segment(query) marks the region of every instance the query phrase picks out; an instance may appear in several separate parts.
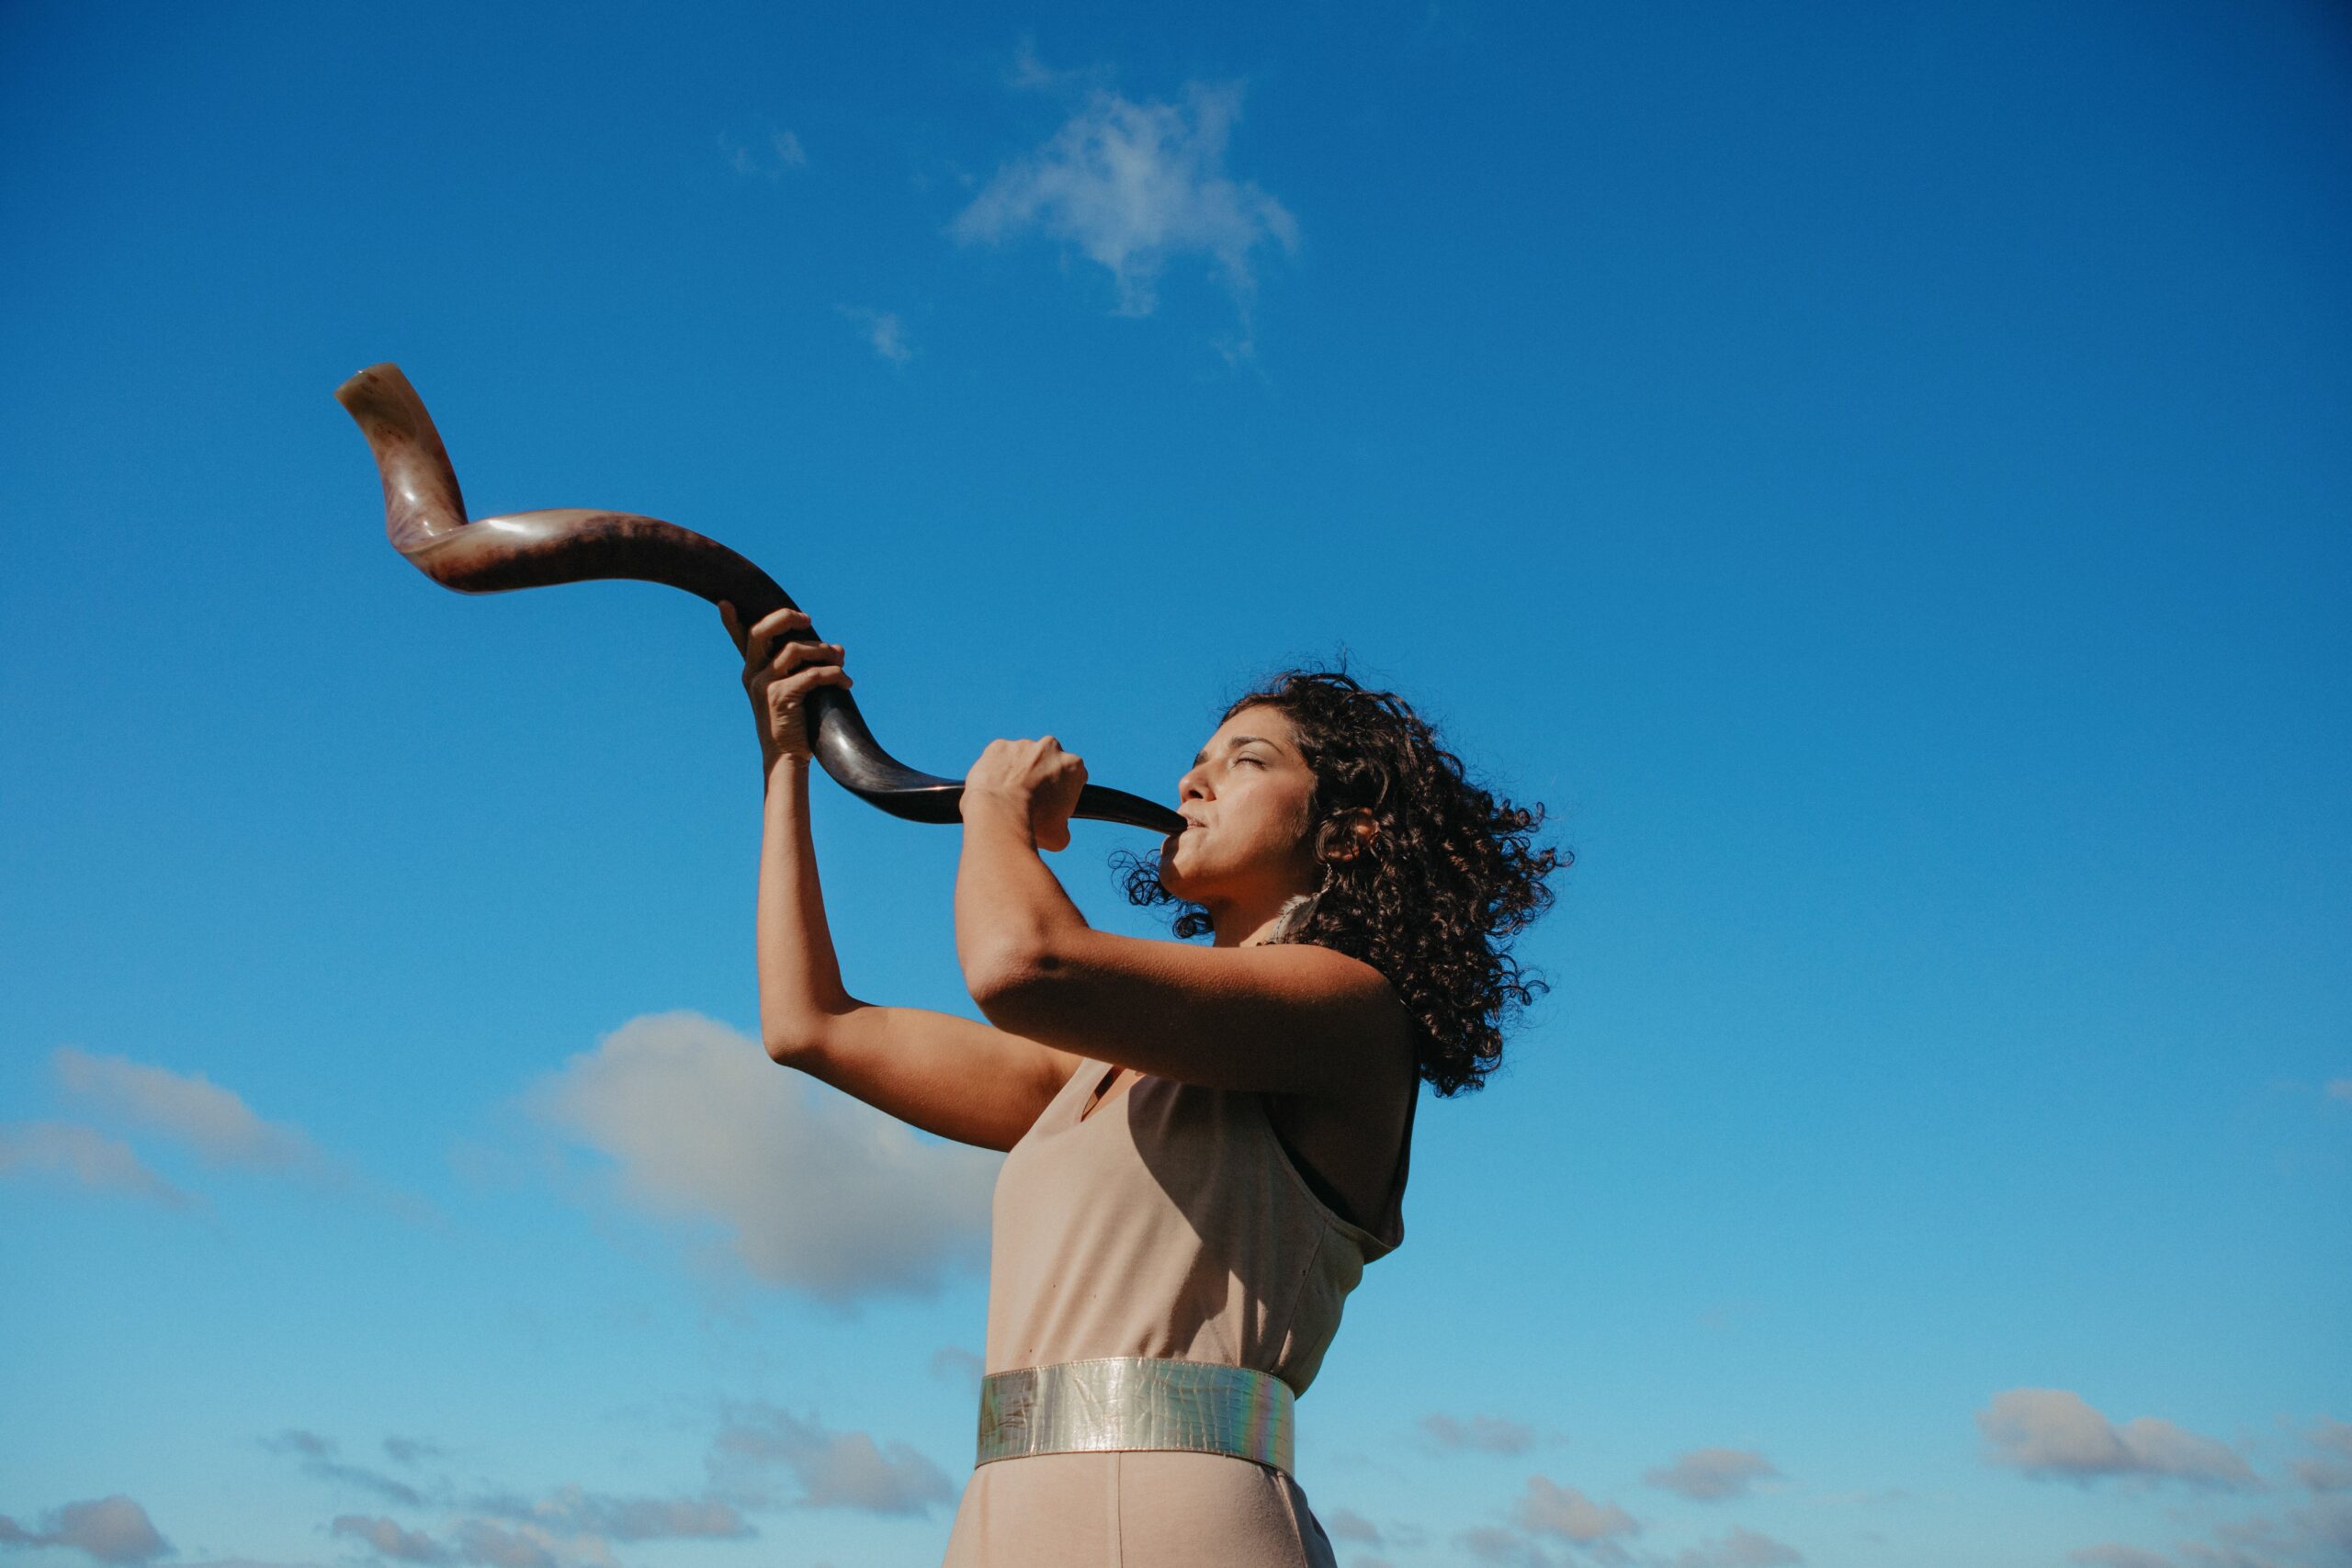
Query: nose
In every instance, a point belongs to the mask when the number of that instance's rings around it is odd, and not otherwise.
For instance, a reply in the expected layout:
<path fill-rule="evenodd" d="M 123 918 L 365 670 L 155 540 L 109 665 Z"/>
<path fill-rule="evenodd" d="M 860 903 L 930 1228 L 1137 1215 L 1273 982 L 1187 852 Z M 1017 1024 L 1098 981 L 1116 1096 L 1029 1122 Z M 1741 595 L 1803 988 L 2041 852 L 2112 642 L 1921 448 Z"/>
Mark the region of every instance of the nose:
<path fill-rule="evenodd" d="M 1197 765 L 1182 775 L 1179 782 L 1180 802 L 1207 797 L 1204 770 Z"/>

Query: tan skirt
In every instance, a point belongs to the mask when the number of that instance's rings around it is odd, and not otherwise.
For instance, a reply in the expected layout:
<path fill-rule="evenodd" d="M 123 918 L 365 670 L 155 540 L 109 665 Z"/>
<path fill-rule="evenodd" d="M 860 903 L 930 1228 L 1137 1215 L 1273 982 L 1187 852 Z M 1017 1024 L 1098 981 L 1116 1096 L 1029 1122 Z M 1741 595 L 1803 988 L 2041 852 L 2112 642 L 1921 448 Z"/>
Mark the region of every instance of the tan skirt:
<path fill-rule="evenodd" d="M 1252 1461 L 1217 1454 L 1174 1451 L 1043 1453 L 981 1465 L 974 1471 L 958 1506 L 944 1568 L 1337 1568 L 1332 1548 L 1297 1485 L 1282 1472 Z"/>

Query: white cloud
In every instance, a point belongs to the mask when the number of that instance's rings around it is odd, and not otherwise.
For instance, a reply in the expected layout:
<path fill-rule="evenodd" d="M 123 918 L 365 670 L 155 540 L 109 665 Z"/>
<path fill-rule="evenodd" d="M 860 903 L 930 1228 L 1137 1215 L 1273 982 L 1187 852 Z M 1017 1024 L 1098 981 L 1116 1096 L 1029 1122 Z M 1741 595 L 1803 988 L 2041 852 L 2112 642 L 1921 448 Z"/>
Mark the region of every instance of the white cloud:
<path fill-rule="evenodd" d="M 2258 1516 L 2222 1521 L 2212 1528 L 2210 1541 L 2185 1541 L 2178 1549 L 2180 1561 L 2193 1568 L 2344 1568 L 2352 1562 L 2352 1498 L 2319 1497 L 2308 1506 L 2290 1511 L 2282 1519 Z"/>
<path fill-rule="evenodd" d="M 842 1305 L 872 1292 L 933 1293 L 949 1269 L 984 1265 L 992 1184 L 1001 1155 L 960 1145 L 922 1142 L 901 1122 L 772 1062 L 756 1041 L 701 1015 L 679 1012 L 637 1018 L 533 1087 L 526 1100 L 535 1114 L 614 1161 L 613 1188 L 623 1201 L 654 1215 L 718 1224 L 734 1258 L 755 1278 Z"/>
<path fill-rule="evenodd" d="M 864 331 L 870 345 L 878 355 L 895 365 L 904 366 L 912 356 L 913 352 L 908 341 L 903 321 L 896 313 L 862 307 L 841 305 L 836 307 L 839 313 L 859 324 Z"/>
<path fill-rule="evenodd" d="M 1535 1543 L 1513 1530 L 1484 1525 L 1456 1533 L 1453 1540 L 1480 1562 L 1499 1564 L 1506 1568 L 1560 1568 L 1558 1562 Z"/>
<path fill-rule="evenodd" d="M 566 1484 L 534 1503 L 502 1498 L 484 1509 L 527 1520 L 556 1536 L 577 1537 L 586 1535 L 630 1542 L 659 1539 L 738 1539 L 756 1533 L 733 1505 L 716 1497 L 677 1497 L 628 1496 L 591 1492 L 576 1484 Z"/>
<path fill-rule="evenodd" d="M 1464 1421 L 1441 1413 L 1423 1416 L 1419 1426 L 1434 1447 L 1444 1451 L 1469 1450 L 1514 1455 L 1527 1451 L 1534 1443 L 1533 1429 L 1522 1423 L 1499 1416 L 1475 1415 Z"/>
<path fill-rule="evenodd" d="M 1240 113 L 1240 84 L 1190 85 L 1182 103 L 1136 102 L 1102 87 L 1090 92 L 1079 111 L 1034 153 L 1001 167 L 954 223 L 953 233 L 967 243 L 999 243 L 1034 232 L 1065 243 L 1109 272 L 1117 291 L 1119 314 L 1148 315 L 1157 304 L 1157 279 L 1170 259 L 1190 254 L 1206 257 L 1245 314 L 1254 286 L 1251 255 L 1264 243 L 1293 252 L 1298 239 L 1296 220 L 1282 204 L 1253 183 L 1228 178 L 1224 167 L 1228 132 Z"/>
<path fill-rule="evenodd" d="M 485 1518 L 466 1518 L 456 1526 L 457 1550 L 464 1561 L 489 1568 L 566 1568 L 567 1564 L 583 1565 L 587 1568 L 618 1568 L 606 1545 L 594 1537 L 560 1540 L 546 1529 L 524 1523 L 511 1529 Z"/>
<path fill-rule="evenodd" d="M 73 1502 L 48 1512 L 39 1529 L 28 1530 L 8 1516 L 0 1515 L 0 1546 L 21 1548 L 62 1547 L 74 1549 L 107 1564 L 132 1565 L 143 1563 L 174 1550 L 154 1528 L 142 1506 L 129 1496 L 118 1494 L 98 1499 Z"/>
<path fill-rule="evenodd" d="M 293 1125 L 266 1121 L 252 1111 L 239 1096 L 198 1074 L 184 1075 L 116 1055 L 99 1055 L 65 1045 L 52 1054 L 51 1071 L 62 1088 L 109 1115 L 176 1139 L 209 1164 L 318 1175 L 327 1172 L 327 1162 L 308 1135 Z"/>
<path fill-rule="evenodd" d="M 1110 73 L 1100 65 L 1061 70 L 1046 65 L 1036 52 L 1034 39 L 1024 36 L 1017 43 L 1013 61 L 1005 76 L 1005 85 L 1016 91 L 1048 92 L 1064 90 L 1075 85 L 1096 85 L 1107 82 Z"/>
<path fill-rule="evenodd" d="M 2325 1087 L 2324 1092 L 2327 1098 L 2342 1102 L 2352 1103 L 2352 1077 L 2331 1080 Z"/>
<path fill-rule="evenodd" d="M 381 1556 L 405 1562 L 434 1564 L 448 1562 L 450 1551 L 425 1532 L 407 1530 L 389 1517 L 344 1514 L 333 1519 L 329 1534 L 338 1537 L 348 1537 L 362 1541 Z"/>
<path fill-rule="evenodd" d="M 737 175 L 779 180 L 789 171 L 806 166 L 808 158 L 797 134 L 788 130 L 772 129 L 761 143 L 746 142 L 722 133 L 718 141 L 731 168 Z"/>
<path fill-rule="evenodd" d="M 1675 1568 L 1795 1568 L 1805 1561 L 1802 1553 L 1785 1542 L 1743 1527 L 1735 1527 L 1720 1541 L 1685 1550 L 1675 1558 Z"/>
<path fill-rule="evenodd" d="M 1519 1501 L 1513 1517 L 1522 1529 L 1555 1534 L 1587 1549 L 1622 1536 L 1638 1533 L 1641 1526 L 1626 1510 L 1612 1503 L 1594 1501 L 1574 1486 L 1562 1486 L 1539 1474 L 1528 1479 L 1526 1495 Z"/>
<path fill-rule="evenodd" d="M 2041 1479 L 2065 1479 L 2086 1483 L 2103 1478 L 2167 1479 L 2230 1490 L 2256 1488 L 2259 1483 L 2242 1459 L 2223 1444 L 2155 1417 L 2141 1417 L 2116 1426 L 2075 1393 L 2065 1390 L 2021 1388 L 1999 1393 L 1975 1419 L 1989 1446 L 1988 1460 Z"/>
<path fill-rule="evenodd" d="M 2294 1461 L 2290 1472 L 2299 1483 L 2316 1492 L 2352 1492 L 2352 1425 L 2323 1416 L 2310 1434 L 2310 1440 L 2320 1451 L 2317 1455 Z"/>
<path fill-rule="evenodd" d="M 880 1446 L 865 1432 L 831 1432 L 813 1418 L 804 1419 L 769 1404 L 749 1404 L 730 1408 L 728 1420 L 714 1438 L 707 1463 L 720 1490 L 752 1506 L 788 1503 L 808 1507 L 840 1507 L 888 1516 L 923 1515 L 933 1504 L 952 1502 L 956 1495 L 948 1478 L 930 1459 L 901 1440 Z M 772 1477 L 779 1468 L 794 1480 L 795 1491 L 780 1494 Z"/>
<path fill-rule="evenodd" d="M 1647 1472 L 1643 1478 L 1648 1484 L 1670 1491 L 1692 1501 L 1718 1501 L 1746 1495 L 1757 1481 L 1778 1477 L 1781 1472 L 1758 1451 L 1709 1447 L 1681 1454 L 1671 1466 Z"/>
<path fill-rule="evenodd" d="M 148 1167 L 128 1145 L 85 1125 L 55 1122 L 36 1122 L 0 1125 L 0 1177 L 27 1174 L 60 1177 L 93 1190 L 124 1194 L 178 1209 L 200 1208 L 201 1200 L 176 1187 Z"/>

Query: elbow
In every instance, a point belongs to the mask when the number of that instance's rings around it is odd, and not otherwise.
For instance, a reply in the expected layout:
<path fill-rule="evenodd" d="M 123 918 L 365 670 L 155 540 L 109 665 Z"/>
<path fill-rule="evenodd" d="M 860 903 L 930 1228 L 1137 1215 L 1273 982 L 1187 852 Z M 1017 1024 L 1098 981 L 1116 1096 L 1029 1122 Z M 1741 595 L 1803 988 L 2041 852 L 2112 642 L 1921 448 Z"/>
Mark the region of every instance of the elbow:
<path fill-rule="evenodd" d="M 769 1058 L 778 1065 L 812 1072 L 828 1047 L 829 1021 L 820 1014 L 802 1018 L 763 1021 L 762 1043 Z"/>
<path fill-rule="evenodd" d="M 1049 1005 L 1063 966 L 1057 955 L 1042 943 L 998 940 L 967 955 L 963 966 L 965 981 L 974 1002 L 992 1024 L 1017 1032 L 1028 1032 L 1040 1024 Z"/>
<path fill-rule="evenodd" d="M 775 1030 L 763 1030 L 763 1043 L 768 1057 L 777 1065 L 786 1066 L 801 1066 L 814 1055 L 813 1043 L 807 1036 L 795 1032 Z"/>

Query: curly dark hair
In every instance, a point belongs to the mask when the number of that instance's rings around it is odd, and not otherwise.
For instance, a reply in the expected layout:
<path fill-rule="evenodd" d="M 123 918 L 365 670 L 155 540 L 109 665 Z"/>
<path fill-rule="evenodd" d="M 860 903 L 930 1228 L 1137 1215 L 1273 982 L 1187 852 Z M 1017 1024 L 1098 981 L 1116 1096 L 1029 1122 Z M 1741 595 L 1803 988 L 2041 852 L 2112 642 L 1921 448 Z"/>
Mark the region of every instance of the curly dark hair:
<path fill-rule="evenodd" d="M 1323 945 L 1367 963 L 1388 978 L 1419 1027 L 1418 1070 L 1442 1097 L 1477 1089 L 1501 1058 L 1503 1025 L 1546 984 L 1517 964 L 1508 942 L 1554 902 L 1544 877 L 1574 862 L 1572 852 L 1532 842 L 1544 808 L 1514 805 L 1469 782 L 1460 759 L 1441 745 L 1432 728 L 1396 694 L 1366 688 L 1342 669 L 1286 670 L 1231 703 L 1223 718 L 1257 705 L 1278 709 L 1291 720 L 1316 781 L 1309 809 L 1316 852 L 1327 871 L 1324 889 L 1281 940 Z M 1170 894 L 1160 883 L 1159 863 L 1126 854 L 1115 861 L 1129 901 L 1139 906 L 1174 905 L 1173 934 L 1191 939 L 1213 929 L 1208 910 Z M 1369 809 L 1378 829 L 1359 855 L 1340 858 L 1349 814 Z"/>

